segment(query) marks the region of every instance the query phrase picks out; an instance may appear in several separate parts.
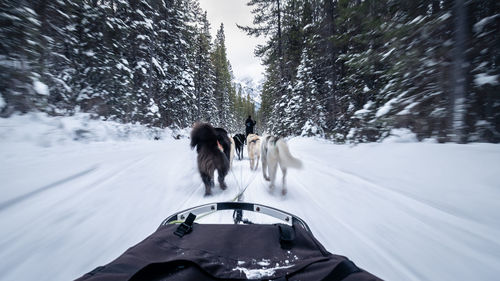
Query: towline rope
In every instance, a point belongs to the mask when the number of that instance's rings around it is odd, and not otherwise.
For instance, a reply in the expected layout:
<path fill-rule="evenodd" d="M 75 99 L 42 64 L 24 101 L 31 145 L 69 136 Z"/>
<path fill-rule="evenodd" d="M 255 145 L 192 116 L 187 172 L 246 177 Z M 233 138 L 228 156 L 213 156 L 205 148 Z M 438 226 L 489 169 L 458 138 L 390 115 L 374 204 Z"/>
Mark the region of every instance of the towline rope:
<path fill-rule="evenodd" d="M 241 190 L 238 194 L 229 201 L 232 202 L 238 202 L 242 200 L 244 194 L 247 189 L 255 179 L 257 175 L 257 173 L 253 173 L 251 179 L 245 186 L 241 191 L 242 184 L 241 186 L 241 183 L 243 178 L 242 173 L 242 169 L 244 168 L 240 166 L 240 180 L 239 182 L 231 168 L 230 172 L 234 178 L 239 190 Z M 195 220 L 196 221 L 214 213 L 218 211 L 212 211 L 205 214 L 197 216 Z M 236 215 L 239 219 L 240 217 L 239 221 L 241 221 L 241 215 L 240 215 L 242 211 L 240 210 L 235 210 L 233 214 L 233 218 L 234 218 L 236 223 L 235 213 Z M 179 220 L 174 220 L 176 221 L 172 221 L 168 224 L 175 224 L 182 223 L 185 221 Z"/>

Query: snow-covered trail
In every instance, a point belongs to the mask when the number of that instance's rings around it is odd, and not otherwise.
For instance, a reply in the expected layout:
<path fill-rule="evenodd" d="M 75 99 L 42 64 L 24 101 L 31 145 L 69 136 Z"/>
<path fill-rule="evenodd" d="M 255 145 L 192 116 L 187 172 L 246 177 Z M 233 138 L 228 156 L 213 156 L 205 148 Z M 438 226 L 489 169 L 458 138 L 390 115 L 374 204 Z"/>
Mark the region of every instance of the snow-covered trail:
<path fill-rule="evenodd" d="M 283 198 L 277 190 L 270 195 L 260 177 L 260 187 L 249 189 L 246 200 L 259 202 L 287 210 L 305 219 L 310 225 L 315 234 L 331 252 L 348 256 L 357 263 L 387 280 L 471 280 L 481 276 L 480 280 L 494 280 L 500 269 L 500 218 L 498 201 L 500 177 L 498 172 L 500 156 L 498 152 L 491 154 L 474 146 L 450 147 L 433 144 L 390 144 L 390 153 L 379 144 L 365 145 L 354 148 L 334 146 L 327 143 L 312 143 L 308 140 L 291 141 L 292 148 L 304 161 L 305 171 L 289 171 L 289 194 Z M 465 192 L 459 196 L 448 192 Z M 490 167 L 487 163 L 497 163 Z"/>
<path fill-rule="evenodd" d="M 500 147 L 496 145 L 467 145 L 411 143 L 369 144 L 355 147 L 341 146 L 315 140 L 298 138 L 290 141 L 291 151 L 304 161 L 304 170 L 288 170 L 288 195 L 282 197 L 279 171 L 276 190 L 271 191 L 263 179 L 260 164 L 258 171 L 250 172 L 248 160 L 235 160 L 233 169 L 226 179 L 229 188 L 223 191 L 216 185 L 213 196 L 203 197 L 204 189 L 196 167 L 196 153 L 189 149 L 189 140 L 146 141 L 76 144 L 43 148 L 20 143 L 0 147 L 0 178 L 3 194 L 0 201 L 0 280 L 72 280 L 100 265 L 107 263 L 154 231 L 165 217 L 179 210 L 205 203 L 232 200 L 240 188 L 249 184 L 244 200 L 273 206 L 296 214 L 307 222 L 318 239 L 333 253 L 346 255 L 361 267 L 387 280 L 495 280 L 500 270 L 500 208 L 498 202 L 500 195 Z"/>

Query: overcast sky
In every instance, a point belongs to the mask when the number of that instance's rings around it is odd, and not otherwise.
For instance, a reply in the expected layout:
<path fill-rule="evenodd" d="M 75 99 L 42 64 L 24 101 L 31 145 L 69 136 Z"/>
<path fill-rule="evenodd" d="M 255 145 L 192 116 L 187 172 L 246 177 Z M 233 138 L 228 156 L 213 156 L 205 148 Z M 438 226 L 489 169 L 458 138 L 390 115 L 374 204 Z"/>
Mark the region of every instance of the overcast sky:
<path fill-rule="evenodd" d="M 240 80 L 246 77 L 251 77 L 257 82 L 263 77 L 262 73 L 264 69 L 260 62 L 260 58 L 254 57 L 254 50 L 256 45 L 265 41 L 261 38 L 250 37 L 236 27 L 236 22 L 240 25 L 251 25 L 253 17 L 250 11 L 251 9 L 246 4 L 249 0 L 199 0 L 202 8 L 207 11 L 208 18 L 211 24 L 211 31 L 213 39 L 222 22 L 224 25 L 228 58 L 232 66 L 235 77 Z"/>

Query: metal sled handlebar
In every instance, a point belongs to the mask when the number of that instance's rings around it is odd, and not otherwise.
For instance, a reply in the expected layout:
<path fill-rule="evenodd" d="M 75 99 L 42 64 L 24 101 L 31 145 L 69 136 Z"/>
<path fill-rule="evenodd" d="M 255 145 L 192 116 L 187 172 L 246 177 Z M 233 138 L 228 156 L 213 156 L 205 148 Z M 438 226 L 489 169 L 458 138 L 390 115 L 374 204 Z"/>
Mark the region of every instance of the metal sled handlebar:
<path fill-rule="evenodd" d="M 213 203 L 202 205 L 184 210 L 176 213 L 168 217 L 162 222 L 160 226 L 170 224 L 176 222 L 183 222 L 188 216 L 190 212 L 197 216 L 224 210 L 238 210 L 255 212 L 264 214 L 280 220 L 289 225 L 301 225 L 306 231 L 311 232 L 308 226 L 303 220 L 296 216 L 287 212 L 271 207 L 259 204 L 240 202 L 221 202 L 217 203 Z"/>

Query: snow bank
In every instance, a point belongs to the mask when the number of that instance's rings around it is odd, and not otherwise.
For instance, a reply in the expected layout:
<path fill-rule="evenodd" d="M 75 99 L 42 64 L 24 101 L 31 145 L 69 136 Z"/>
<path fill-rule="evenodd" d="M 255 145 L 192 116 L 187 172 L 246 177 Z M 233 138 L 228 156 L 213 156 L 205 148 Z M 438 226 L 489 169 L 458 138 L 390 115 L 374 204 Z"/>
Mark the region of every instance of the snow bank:
<path fill-rule="evenodd" d="M 145 140 L 149 140 L 176 137 L 175 138 L 185 137 L 189 134 L 188 129 L 182 130 L 151 128 L 138 124 L 124 124 L 113 121 L 106 121 L 95 118 L 91 114 L 80 113 L 73 116 L 59 117 L 55 117 L 40 113 L 29 113 L 31 114 L 13 116 L 5 119 L 0 119 L 0 141 L 4 143 L 9 142 L 26 142 L 45 147 L 72 142 L 82 142 L 86 143 L 91 142 L 116 141 Z"/>
<path fill-rule="evenodd" d="M 388 137 L 387 137 L 381 142 L 386 143 L 413 143 L 418 142 L 417 136 L 412 132 L 408 129 L 403 128 L 400 128 L 396 129 L 392 129 Z"/>

